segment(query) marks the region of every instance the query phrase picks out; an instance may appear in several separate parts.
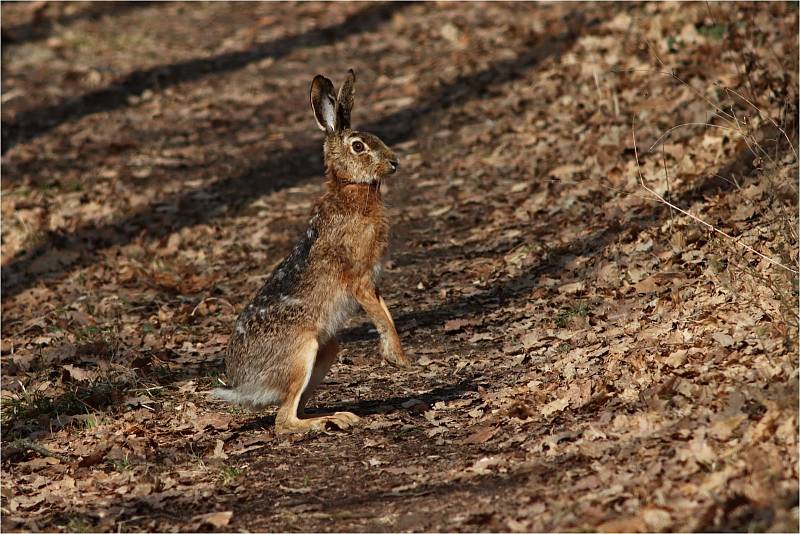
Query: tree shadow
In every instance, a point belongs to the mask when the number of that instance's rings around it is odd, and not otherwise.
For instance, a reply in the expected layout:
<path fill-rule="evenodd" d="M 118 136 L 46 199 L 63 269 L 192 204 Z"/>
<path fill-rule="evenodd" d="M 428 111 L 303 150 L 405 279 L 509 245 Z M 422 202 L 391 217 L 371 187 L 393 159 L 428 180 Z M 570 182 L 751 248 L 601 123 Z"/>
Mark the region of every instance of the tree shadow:
<path fill-rule="evenodd" d="M 118 15 L 131 10 L 148 7 L 161 2 L 153 1 L 96 1 L 87 3 L 86 7 L 72 14 L 48 17 L 45 12 L 53 3 L 44 4 L 42 11 L 36 11 L 30 22 L 2 28 L 2 44 L 11 46 L 28 42 L 34 42 L 48 37 L 56 25 L 66 26 L 84 19 L 97 19 L 107 16 Z"/>
<path fill-rule="evenodd" d="M 506 489 L 513 489 L 526 484 L 533 478 L 543 482 L 559 478 L 566 466 L 575 469 L 591 465 L 593 459 L 577 454 L 569 453 L 558 457 L 525 463 L 517 468 L 504 473 L 491 473 L 475 477 L 471 479 L 459 478 L 444 482 L 422 485 L 410 491 L 369 491 L 338 498 L 321 498 L 314 495 L 299 498 L 297 504 L 321 505 L 325 509 L 333 510 L 355 506 L 370 505 L 377 502 L 427 495 L 444 497 L 454 493 L 471 493 L 496 495 Z"/>
<path fill-rule="evenodd" d="M 68 234 L 49 233 L 38 246 L 19 253 L 2 267 L 3 290 L 6 297 L 15 295 L 34 284 L 44 273 L 36 274 L 29 272 L 33 262 L 42 256 L 53 255 L 57 258 L 66 250 L 77 252 L 76 258 L 67 265 L 58 266 L 49 271 L 50 276 L 57 276 L 96 262 L 98 250 L 108 247 L 126 244 L 144 231 L 150 239 L 156 239 L 184 228 L 211 221 L 220 216 L 222 207 L 233 207 L 236 212 L 257 197 L 299 184 L 321 173 L 318 140 L 313 140 L 285 151 L 239 175 L 223 179 L 211 184 L 170 195 L 107 224 L 84 224 Z M 529 70 L 548 58 L 560 56 L 574 44 L 581 33 L 612 17 L 618 6 L 604 6 L 597 16 L 588 17 L 586 13 L 575 13 L 566 21 L 568 30 L 554 36 L 539 36 L 521 46 L 515 58 L 496 61 L 480 71 L 460 76 L 453 81 L 428 92 L 415 103 L 364 125 L 363 129 L 377 133 L 391 145 L 413 138 L 425 121 L 434 121 L 438 112 L 445 112 L 450 106 L 461 105 L 483 97 L 492 85 L 504 84 L 520 78 Z M 178 208 L 165 213 L 156 208 L 164 204 Z M 210 199 L 212 206 L 203 203 Z"/>
<path fill-rule="evenodd" d="M 197 58 L 132 72 L 109 86 L 88 93 L 77 98 L 67 98 L 58 103 L 18 113 L 13 121 L 2 124 L 2 154 L 19 143 L 27 142 L 68 121 L 73 121 L 92 114 L 109 111 L 128 106 L 130 96 L 141 95 L 145 90 L 159 91 L 177 84 L 240 69 L 252 63 L 268 57 L 278 60 L 300 47 L 317 47 L 343 39 L 354 34 L 371 31 L 411 3 L 398 1 L 370 5 L 337 24 L 313 29 L 298 35 L 293 35 L 245 50 L 224 53 L 208 58 Z"/>
<path fill-rule="evenodd" d="M 128 528 L 142 528 L 146 521 L 159 518 L 186 526 L 193 517 L 219 509 L 234 510 L 236 522 L 245 516 L 249 524 L 256 518 L 258 523 L 256 530 L 286 530 L 286 516 L 278 513 L 278 508 L 264 508 L 264 502 L 281 503 L 280 510 L 302 510 L 302 514 L 312 521 L 298 526 L 302 531 L 313 527 L 313 513 L 321 513 L 326 521 L 334 521 L 333 528 L 343 528 L 354 510 L 367 510 L 367 517 L 378 520 L 390 506 L 399 505 L 405 512 L 396 519 L 405 523 L 401 529 L 394 524 L 378 523 L 367 524 L 367 531 L 388 531 L 428 530 L 428 526 L 438 523 L 430 513 L 409 515 L 407 503 L 423 498 L 439 499 L 441 511 L 452 511 L 452 507 L 463 506 L 463 495 L 500 497 L 525 486 L 536 485 L 544 488 L 553 480 L 560 480 L 565 470 L 588 469 L 594 460 L 578 454 L 566 454 L 553 458 L 543 458 L 520 465 L 505 472 L 492 472 L 468 478 L 454 477 L 439 481 L 424 482 L 407 489 L 375 489 L 348 484 L 344 486 L 333 483 L 316 491 L 291 494 L 278 487 L 270 477 L 255 481 L 246 493 L 217 494 L 214 499 L 199 501 L 190 494 L 177 494 L 170 498 L 169 514 L 164 508 L 158 495 L 123 500 L 116 515 L 119 519 L 128 518 L 125 522 Z M 504 531 L 506 525 L 492 523 L 494 512 L 463 510 L 466 524 L 480 530 Z M 284 520 L 279 524 L 270 521 Z"/>
<path fill-rule="evenodd" d="M 500 308 L 529 293 L 543 276 L 556 276 L 563 271 L 569 261 L 576 256 L 593 256 L 627 232 L 633 233 L 660 226 L 670 217 L 670 209 L 655 200 L 623 224 L 616 220 L 606 220 L 606 226 L 558 247 L 547 250 L 546 258 L 514 276 L 499 280 L 485 290 L 468 296 L 454 298 L 425 310 L 417 310 L 394 317 L 400 332 L 423 328 L 440 328 L 446 320 L 478 314 L 484 314 Z M 677 194 L 673 193 L 671 201 L 680 206 L 687 206 L 712 193 L 729 192 L 737 188 L 737 182 L 730 177 L 736 174 L 739 186 L 746 184 L 752 177 L 755 170 L 756 159 L 748 147 L 743 146 L 732 159 L 721 166 L 719 172 L 704 175 L 690 187 Z M 466 258 L 462 247 L 453 246 L 437 252 L 437 258 L 443 262 L 456 258 Z M 368 328 L 363 326 L 346 331 L 347 335 L 356 340 L 368 336 Z M 525 243 L 525 238 L 520 236 L 518 244 L 510 244 L 509 249 Z M 399 256 L 396 261 L 400 266 L 408 262 Z M 787 150 L 787 145 L 780 145 L 783 150 Z M 419 256 L 419 252 L 415 251 L 411 255 Z"/>
<path fill-rule="evenodd" d="M 618 237 L 618 226 L 611 225 L 606 228 L 598 230 L 564 245 L 549 250 L 547 254 L 548 259 L 540 262 L 517 275 L 500 280 L 485 290 L 471 295 L 452 299 L 426 310 L 417 310 L 396 316 L 395 321 L 400 331 L 430 327 L 441 327 L 445 320 L 481 313 L 486 313 L 504 306 L 521 295 L 526 294 L 537 285 L 537 280 L 545 275 L 561 272 L 569 260 L 576 255 L 590 255 L 596 253 Z"/>

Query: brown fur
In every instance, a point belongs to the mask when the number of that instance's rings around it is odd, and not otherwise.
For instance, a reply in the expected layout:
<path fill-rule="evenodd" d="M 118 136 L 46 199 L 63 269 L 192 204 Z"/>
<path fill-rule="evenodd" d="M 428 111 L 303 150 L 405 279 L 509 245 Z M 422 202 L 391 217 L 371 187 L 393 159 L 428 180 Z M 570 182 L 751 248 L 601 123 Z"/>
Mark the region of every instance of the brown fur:
<path fill-rule="evenodd" d="M 315 206 L 307 231 L 288 256 L 278 266 L 252 301 L 240 314 L 229 342 L 225 363 L 231 388 L 216 390 L 217 397 L 254 406 L 279 404 L 276 426 L 279 433 L 322 429 L 328 422 L 344 429 L 358 421 L 358 417 L 348 412 L 313 418 L 303 418 L 304 407 L 336 358 L 336 332 L 358 304 L 365 310 L 380 334 L 383 358 L 396 365 L 407 366 L 408 362 L 387 307 L 376 286 L 381 259 L 387 249 L 389 229 L 380 192 L 380 181 L 397 169 L 396 156 L 379 138 L 371 134 L 351 130 L 349 121 L 353 98 L 354 75 L 351 70 L 337 97 L 333 95 L 333 84 L 321 75 L 314 78 L 311 90 L 311 104 L 318 124 L 326 133 L 324 156 L 328 190 Z"/>

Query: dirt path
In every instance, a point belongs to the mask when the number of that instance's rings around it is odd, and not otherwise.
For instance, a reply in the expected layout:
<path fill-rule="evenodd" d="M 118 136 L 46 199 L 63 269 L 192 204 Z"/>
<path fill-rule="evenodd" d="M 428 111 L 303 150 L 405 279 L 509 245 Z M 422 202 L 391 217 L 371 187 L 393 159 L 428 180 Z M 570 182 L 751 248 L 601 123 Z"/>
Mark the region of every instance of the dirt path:
<path fill-rule="evenodd" d="M 798 523 L 797 274 L 778 267 L 658 203 L 640 186 L 631 130 L 634 125 L 642 175 L 655 191 L 792 270 L 797 264 L 797 10 L 794 4 L 434 4 L 93 3 L 3 4 L 2 247 L 3 530 L 89 531 L 308 530 L 319 531 L 796 530 Z M 401 171 L 385 192 L 393 223 L 393 246 L 382 288 L 404 343 L 418 363 L 404 372 L 379 363 L 376 334 L 360 315 L 341 336 L 343 353 L 314 402 L 318 409 L 351 409 L 366 419 L 353 432 L 286 437 L 273 434 L 273 412 L 251 413 L 205 397 L 222 372 L 222 354 L 233 320 L 304 227 L 311 204 L 322 193 L 321 140 L 307 104 L 308 85 L 318 71 L 338 81 L 351 65 L 358 75 L 354 126 L 380 134 L 401 155 Z M 675 129 L 654 151 L 646 151 L 673 125 L 707 122 Z"/>

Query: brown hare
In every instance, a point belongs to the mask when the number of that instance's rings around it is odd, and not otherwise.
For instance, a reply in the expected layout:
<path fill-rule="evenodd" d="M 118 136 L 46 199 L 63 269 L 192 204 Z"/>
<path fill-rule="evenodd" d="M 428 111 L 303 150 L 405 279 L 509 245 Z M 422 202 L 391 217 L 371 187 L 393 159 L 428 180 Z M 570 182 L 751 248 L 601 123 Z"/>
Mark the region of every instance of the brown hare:
<path fill-rule="evenodd" d="M 389 228 L 380 191 L 381 179 L 397 171 L 397 156 L 375 135 L 350 129 L 350 118 L 353 102 L 355 75 L 351 68 L 337 96 L 331 81 L 319 74 L 313 79 L 310 92 L 311 106 L 318 126 L 325 131 L 324 160 L 328 190 L 315 206 L 306 231 L 290 253 L 276 268 L 250 304 L 240 313 L 227 347 L 226 366 L 229 387 L 215 390 L 215 395 L 226 400 L 256 407 L 277 403 L 276 430 L 281 433 L 324 429 L 329 422 L 342 430 L 357 422 L 360 418 L 348 411 L 312 418 L 304 418 L 304 407 L 336 359 L 338 349 L 335 334 L 359 305 L 366 311 L 380 334 L 383 358 L 394 365 L 407 366 L 408 362 L 388 309 L 376 286 L 381 260 L 387 246 Z"/>

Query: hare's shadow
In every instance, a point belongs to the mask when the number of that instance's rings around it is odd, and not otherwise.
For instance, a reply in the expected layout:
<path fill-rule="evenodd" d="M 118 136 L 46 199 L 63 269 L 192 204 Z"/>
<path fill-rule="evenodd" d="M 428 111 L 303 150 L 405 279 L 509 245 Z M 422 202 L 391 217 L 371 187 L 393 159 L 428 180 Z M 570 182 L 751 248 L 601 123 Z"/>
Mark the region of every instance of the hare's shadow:
<path fill-rule="evenodd" d="M 310 416 L 324 415 L 339 411 L 350 411 L 361 417 L 395 412 L 404 409 L 402 405 L 408 401 L 417 400 L 430 405 L 438 401 L 447 401 L 459 398 L 469 391 L 477 391 L 477 385 L 473 378 L 465 378 L 454 384 L 443 385 L 421 394 L 392 397 L 384 399 L 364 400 L 353 403 L 345 403 L 334 405 L 310 408 L 306 410 L 306 414 Z M 273 427 L 275 422 L 275 413 L 259 417 L 241 426 L 238 431 L 259 430 Z"/>

